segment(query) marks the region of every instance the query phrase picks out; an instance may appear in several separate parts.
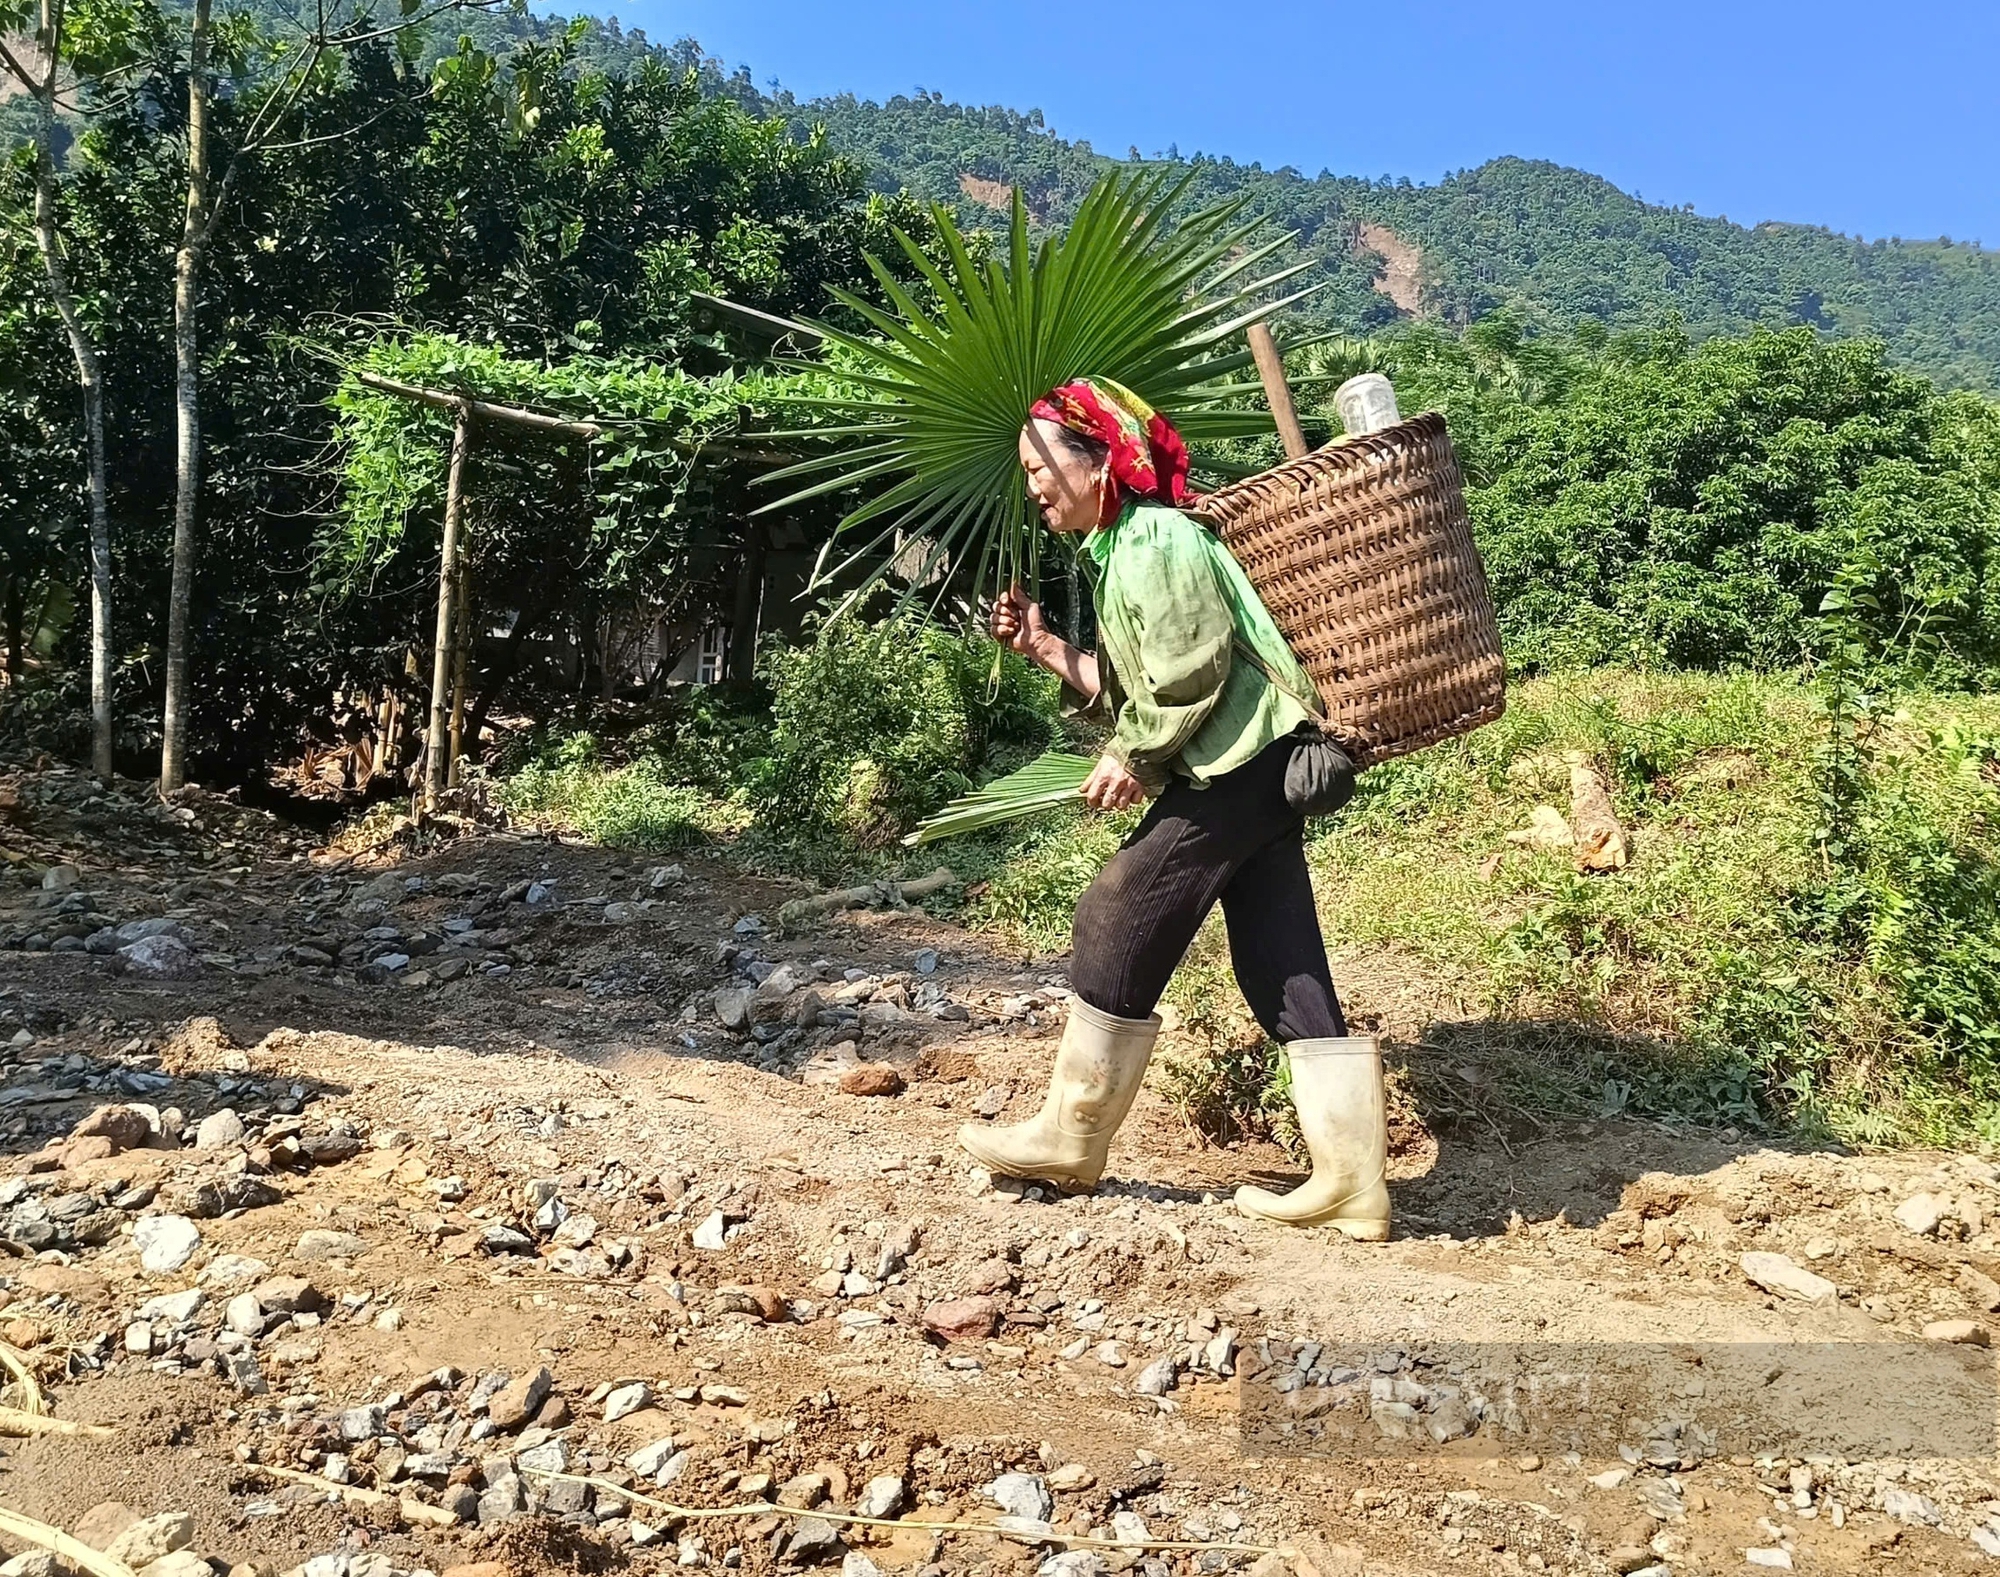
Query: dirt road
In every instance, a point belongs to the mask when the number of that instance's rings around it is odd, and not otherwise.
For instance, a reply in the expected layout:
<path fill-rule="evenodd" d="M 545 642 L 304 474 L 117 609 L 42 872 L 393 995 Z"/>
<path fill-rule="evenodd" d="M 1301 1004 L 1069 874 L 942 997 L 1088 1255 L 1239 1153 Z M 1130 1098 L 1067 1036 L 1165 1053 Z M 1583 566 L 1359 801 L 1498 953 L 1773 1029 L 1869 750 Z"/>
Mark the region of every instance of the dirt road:
<path fill-rule="evenodd" d="M 1275 1147 L 1206 1147 L 1150 1092 L 1118 1140 L 1108 1185 L 1089 1199 L 994 1188 L 951 1144 L 959 1121 L 1031 1110 L 1061 1014 L 1062 975 L 919 913 L 854 911 L 781 935 L 786 888 L 699 860 L 674 866 L 520 836 L 470 838 L 426 856 L 335 858 L 256 813 L 195 794 L 175 807 L 0 765 L 0 1059 L 0 1337 L 25 1354 L 56 1419 L 109 1426 L 105 1437 L 42 1433 L 5 1442 L 0 1499 L 163 1577 L 237 1567 L 361 1577 L 493 1561 L 518 1575 L 624 1566 L 971 1573 L 1819 1571 L 1958 1571 L 2000 1553 L 1992 1362 L 1984 1331 L 2000 1302 L 1999 1172 L 1977 1156 L 1800 1152 L 1632 1125 L 1414 1121 L 1398 1129 L 1396 1240 L 1373 1247 L 1238 1219 L 1229 1189 L 1297 1175 Z"/>

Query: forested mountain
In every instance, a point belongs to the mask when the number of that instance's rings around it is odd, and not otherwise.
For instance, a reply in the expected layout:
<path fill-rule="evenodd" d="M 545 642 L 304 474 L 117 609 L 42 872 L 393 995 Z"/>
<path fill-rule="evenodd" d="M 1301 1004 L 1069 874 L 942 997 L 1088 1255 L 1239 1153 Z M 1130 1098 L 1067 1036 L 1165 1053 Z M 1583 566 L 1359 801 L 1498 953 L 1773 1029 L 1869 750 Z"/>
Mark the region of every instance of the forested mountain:
<path fill-rule="evenodd" d="M 1325 289 L 1303 313 L 1314 324 L 1360 334 L 1415 315 L 1459 326 L 1506 306 L 1531 323 L 1561 328 L 1591 316 L 1614 328 L 1656 325 L 1676 313 L 1694 339 L 1760 326 L 1810 325 L 1839 336 L 1879 336 L 1897 362 L 1950 386 L 2000 390 L 2000 252 L 1948 240 L 1865 242 L 1808 224 L 1769 222 L 1749 228 L 1727 220 L 1649 204 L 1586 172 L 1525 158 L 1500 158 L 1429 185 L 1240 164 L 1224 155 L 1186 155 L 1199 196 L 1246 192 L 1254 209 L 1291 231 L 1320 263 Z M 1065 220 L 1104 157 L 1140 157 L 1140 149 L 1102 150 L 1062 137 L 1037 112 L 957 104 L 936 93 L 898 96 L 879 104 L 846 94 L 802 102 L 783 90 L 760 91 L 743 69 L 730 73 L 687 41 L 663 48 L 611 21 L 583 20 L 578 58 L 602 65 L 655 53 L 701 69 L 708 86 L 756 112 L 784 115 L 801 135 L 822 124 L 832 145 L 863 160 L 871 186 L 950 203 L 969 220 L 1018 184 L 1036 218 Z M 491 46 L 555 33 L 562 19 L 507 15 L 469 16 L 463 29 Z"/>

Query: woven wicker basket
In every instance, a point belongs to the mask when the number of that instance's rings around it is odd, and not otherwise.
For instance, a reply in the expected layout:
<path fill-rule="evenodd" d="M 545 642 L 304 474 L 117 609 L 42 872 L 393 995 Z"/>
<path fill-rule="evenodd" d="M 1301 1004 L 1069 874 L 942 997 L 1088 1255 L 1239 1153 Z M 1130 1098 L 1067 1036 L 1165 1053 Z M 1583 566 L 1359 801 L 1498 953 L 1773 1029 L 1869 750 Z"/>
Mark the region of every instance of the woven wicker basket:
<path fill-rule="evenodd" d="M 1362 761 L 1381 761 L 1465 733 L 1500 716 L 1504 706 L 1504 667 L 1494 609 L 1464 503 L 1460 471 L 1441 416 L 1430 413 L 1366 436 L 1341 441 L 1207 496 L 1196 512 L 1213 525 L 1244 568 L 1328 706 L 1328 731 Z"/>

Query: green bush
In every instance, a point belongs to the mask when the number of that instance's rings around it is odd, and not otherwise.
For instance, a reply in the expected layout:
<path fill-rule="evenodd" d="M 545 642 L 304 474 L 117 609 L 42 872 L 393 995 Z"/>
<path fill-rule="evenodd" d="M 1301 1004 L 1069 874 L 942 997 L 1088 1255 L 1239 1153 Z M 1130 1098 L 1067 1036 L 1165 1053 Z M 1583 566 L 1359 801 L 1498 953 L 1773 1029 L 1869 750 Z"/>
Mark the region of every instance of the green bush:
<path fill-rule="evenodd" d="M 623 764 L 606 763 L 595 736 L 580 731 L 546 743 L 542 751 L 499 785 L 498 796 L 512 814 L 551 823 L 609 846 L 651 851 L 670 851 L 693 845 L 728 824 L 712 796 L 673 778 L 661 756 L 643 753 Z"/>
<path fill-rule="evenodd" d="M 1012 653 L 1003 654 L 996 673 L 993 643 L 960 638 L 912 612 L 870 626 L 846 619 L 821 628 L 809 641 L 770 649 L 759 668 L 773 695 L 769 754 L 747 771 L 747 787 L 761 832 L 780 842 L 799 844 L 836 839 L 868 851 L 889 848 L 920 819 L 974 786 L 976 778 L 1008 770 L 1050 745 L 1056 733 L 1056 682 Z"/>

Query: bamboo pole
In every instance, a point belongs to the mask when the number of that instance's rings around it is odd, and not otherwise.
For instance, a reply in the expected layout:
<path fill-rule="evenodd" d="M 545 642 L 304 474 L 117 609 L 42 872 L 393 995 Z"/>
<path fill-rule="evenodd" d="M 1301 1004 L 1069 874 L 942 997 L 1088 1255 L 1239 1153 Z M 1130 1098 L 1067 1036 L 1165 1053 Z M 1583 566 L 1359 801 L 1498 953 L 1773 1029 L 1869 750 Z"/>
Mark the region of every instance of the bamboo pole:
<path fill-rule="evenodd" d="M 458 547 L 464 503 L 465 475 L 473 440 L 473 402 L 462 398 L 457 401 L 444 518 L 425 773 L 425 801 L 427 805 L 446 788 L 448 774 L 450 681 L 458 568 Z"/>
<path fill-rule="evenodd" d="M 1308 446 L 1298 419 L 1292 394 L 1285 375 L 1282 358 L 1268 326 L 1260 322 L 1249 326 L 1247 337 L 1287 458 L 1296 458 L 1308 452 Z"/>
<path fill-rule="evenodd" d="M 457 595 L 455 652 L 449 736 L 450 755 L 448 773 L 448 786 L 457 787 L 461 781 L 461 762 L 464 752 L 464 729 L 467 707 L 467 686 L 473 615 L 470 581 L 471 573 L 469 558 L 461 548 Z"/>

